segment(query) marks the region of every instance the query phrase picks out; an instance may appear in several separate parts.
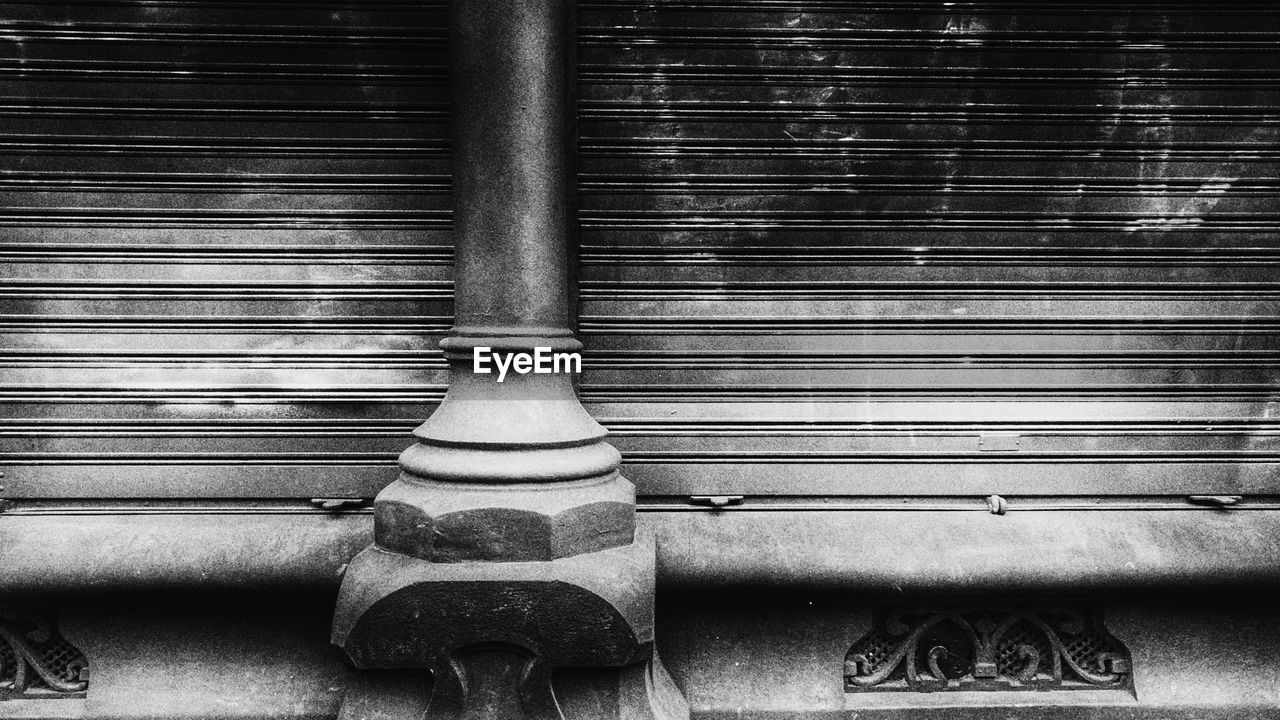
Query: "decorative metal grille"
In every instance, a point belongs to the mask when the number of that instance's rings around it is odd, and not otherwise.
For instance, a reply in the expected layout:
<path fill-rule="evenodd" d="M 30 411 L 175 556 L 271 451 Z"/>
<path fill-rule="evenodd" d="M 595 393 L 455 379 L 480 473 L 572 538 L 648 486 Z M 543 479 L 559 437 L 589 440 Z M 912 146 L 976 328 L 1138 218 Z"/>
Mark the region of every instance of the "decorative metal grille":
<path fill-rule="evenodd" d="M 88 683 L 88 664 L 84 654 L 59 634 L 52 619 L 46 614 L 22 610 L 0 609 L 0 700 L 23 698 L 84 698 Z"/>
<path fill-rule="evenodd" d="M 1102 626 L 1100 611 L 1079 607 L 981 606 L 915 606 L 874 609 L 872 630 L 853 645 L 845 659 L 845 687 L 848 692 L 883 691 L 1021 690 L 1131 688 L 1131 661 L 1128 649 Z"/>

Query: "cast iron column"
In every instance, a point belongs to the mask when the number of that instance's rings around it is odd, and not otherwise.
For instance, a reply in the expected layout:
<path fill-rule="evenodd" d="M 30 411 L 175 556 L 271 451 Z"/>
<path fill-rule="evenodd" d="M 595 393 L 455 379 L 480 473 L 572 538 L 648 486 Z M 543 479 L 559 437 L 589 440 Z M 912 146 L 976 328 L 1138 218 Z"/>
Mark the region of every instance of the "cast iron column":
<path fill-rule="evenodd" d="M 456 269 L 455 327 L 441 345 L 451 366 L 450 386 L 441 406 L 415 433 L 419 441 L 400 456 L 401 474 L 375 502 L 375 544 L 354 559 L 343 580 L 332 636 L 359 668 L 428 668 L 435 683 L 428 716 L 448 718 L 560 718 L 578 712 L 590 717 L 687 718 L 687 707 L 653 653 L 653 541 L 636 537 L 634 486 L 617 472 L 621 457 L 577 399 L 569 373 L 491 375 L 473 372 L 473 349 L 482 346 L 504 355 L 548 347 L 552 353 L 575 352 L 581 347 L 570 329 L 568 242 L 571 96 L 569 30 L 572 6 L 563 0 L 453 0 L 451 13 Z M 349 699 L 343 715 L 355 718 L 371 699 Z M 551 674 L 555 668 L 597 668 L 576 681 L 572 669 Z"/>

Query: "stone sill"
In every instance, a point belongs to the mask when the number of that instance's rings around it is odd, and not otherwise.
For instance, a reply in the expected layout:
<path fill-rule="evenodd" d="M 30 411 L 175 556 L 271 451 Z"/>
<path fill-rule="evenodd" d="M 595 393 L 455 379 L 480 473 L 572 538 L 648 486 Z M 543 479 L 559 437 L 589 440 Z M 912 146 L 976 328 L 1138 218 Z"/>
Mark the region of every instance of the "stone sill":
<path fill-rule="evenodd" d="M 1170 511 L 1081 510 L 1023 511 L 1006 515 L 927 511 L 646 512 L 639 515 L 642 530 L 657 535 L 659 590 L 731 588 L 832 590 L 898 595 L 905 592 L 956 593 L 1003 591 L 1206 589 L 1280 585 L 1280 510 Z M 0 594 L 57 594 L 81 591 L 335 589 L 347 562 L 371 541 L 372 517 L 367 513 L 266 514 L 240 511 L 235 513 L 181 513 L 0 515 Z"/>

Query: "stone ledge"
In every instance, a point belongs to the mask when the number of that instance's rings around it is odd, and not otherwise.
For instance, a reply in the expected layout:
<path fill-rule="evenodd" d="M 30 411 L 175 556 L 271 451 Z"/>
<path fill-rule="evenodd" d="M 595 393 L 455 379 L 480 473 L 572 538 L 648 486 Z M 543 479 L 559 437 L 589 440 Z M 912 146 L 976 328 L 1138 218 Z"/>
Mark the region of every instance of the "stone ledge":
<path fill-rule="evenodd" d="M 834 589 L 890 594 L 928 590 L 935 593 L 978 592 L 993 588 L 1028 590 L 1151 589 L 1199 589 L 1280 586 L 1280 510 L 1148 511 L 1021 511 L 1001 517 L 983 513 L 909 511 L 722 513 L 641 513 L 637 527 L 658 537 L 658 590 L 724 587 Z M 167 589 L 244 590 L 302 587 L 336 590 L 346 563 L 372 541 L 372 516 L 368 513 L 273 515 L 237 514 L 26 515 L 0 514 L 0 594 Z"/>

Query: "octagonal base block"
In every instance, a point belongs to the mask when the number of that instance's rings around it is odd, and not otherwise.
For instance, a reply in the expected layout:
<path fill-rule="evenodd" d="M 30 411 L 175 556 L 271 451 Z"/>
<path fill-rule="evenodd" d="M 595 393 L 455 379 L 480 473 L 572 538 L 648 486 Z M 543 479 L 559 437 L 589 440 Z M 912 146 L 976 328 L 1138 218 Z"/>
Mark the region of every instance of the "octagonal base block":
<path fill-rule="evenodd" d="M 375 544 L 384 550 L 438 563 L 546 561 L 630 545 L 635 539 L 635 488 L 616 471 L 601 476 L 566 482 L 510 484 L 499 486 L 447 482 L 404 474 L 380 493 L 375 504 Z"/>

